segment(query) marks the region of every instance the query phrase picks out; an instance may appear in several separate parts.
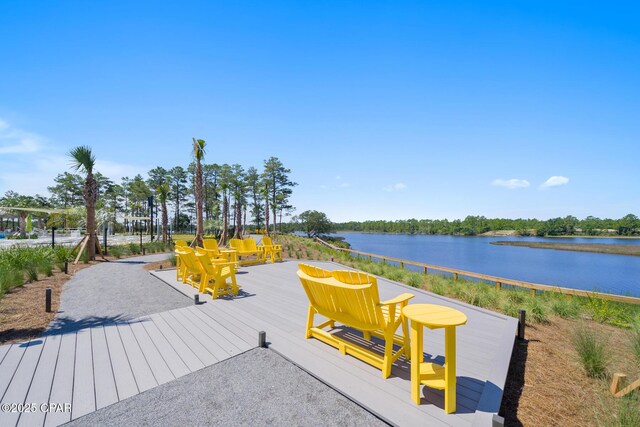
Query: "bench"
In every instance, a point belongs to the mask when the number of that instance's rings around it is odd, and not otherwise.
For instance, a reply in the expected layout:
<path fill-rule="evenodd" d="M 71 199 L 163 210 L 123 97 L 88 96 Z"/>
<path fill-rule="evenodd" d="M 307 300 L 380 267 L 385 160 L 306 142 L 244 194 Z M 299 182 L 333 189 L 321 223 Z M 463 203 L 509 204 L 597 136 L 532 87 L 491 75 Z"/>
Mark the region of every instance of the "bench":
<path fill-rule="evenodd" d="M 306 338 L 313 337 L 337 348 L 343 354 L 349 354 L 365 362 L 382 370 L 383 378 L 389 378 L 392 365 L 403 353 L 407 361 L 410 357 L 410 350 L 407 321 L 402 315 L 402 309 L 414 295 L 406 293 L 386 301 L 380 301 L 378 292 L 377 279 L 373 276 L 360 272 L 348 272 L 344 271 L 330 272 L 311 265 L 299 264 L 298 276 L 309 300 L 306 328 Z M 384 352 L 382 356 L 376 352 L 324 330 L 326 328 L 334 329 L 336 322 L 362 332 L 365 339 L 370 339 L 371 334 L 385 341 Z M 328 320 L 314 325 L 315 314 L 325 316 Z M 401 326 L 401 335 L 396 335 L 396 330 Z M 400 345 L 399 349 L 394 353 L 394 344 Z M 340 278 L 349 282 L 344 282 Z"/>
<path fill-rule="evenodd" d="M 257 247 L 256 241 L 250 237 L 246 239 L 230 239 L 229 242 L 230 247 L 237 252 L 238 262 L 239 264 L 243 265 L 247 264 L 260 263 L 264 261 L 264 253 L 262 249 Z M 242 259 L 242 257 L 250 257 L 255 256 L 257 257 L 254 259 Z"/>

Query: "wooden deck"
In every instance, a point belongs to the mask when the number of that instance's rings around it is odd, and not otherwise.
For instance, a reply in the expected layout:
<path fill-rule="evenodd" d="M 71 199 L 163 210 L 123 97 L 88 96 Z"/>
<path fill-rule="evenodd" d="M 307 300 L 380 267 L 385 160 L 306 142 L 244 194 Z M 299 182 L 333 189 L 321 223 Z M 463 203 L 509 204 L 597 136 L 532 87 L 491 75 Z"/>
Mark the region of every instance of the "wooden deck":
<path fill-rule="evenodd" d="M 200 296 L 206 303 L 198 307 L 212 318 L 230 322 L 230 329 L 253 340 L 259 331 L 266 331 L 270 347 L 314 376 L 391 424 L 406 426 L 419 425 L 449 426 L 492 425 L 492 419 L 499 409 L 517 328 L 517 320 L 512 318 L 379 278 L 380 297 L 383 301 L 406 291 L 417 295 L 410 303 L 432 303 L 454 307 L 469 316 L 467 325 L 457 328 L 457 413 L 447 415 L 444 411 L 442 392 L 428 389 L 420 407 L 410 400 L 410 366 L 402 358 L 394 365 L 391 377 L 384 380 L 380 371 L 350 356 L 343 356 L 336 349 L 317 340 L 303 338 L 308 301 L 296 275 L 297 263 L 291 260 L 281 263 L 254 266 L 243 269 L 236 277 L 244 292 L 241 298 L 212 300 L 209 296 Z M 444 352 L 444 334 L 442 330 L 425 331 L 425 361 L 431 359 L 442 364 Z M 175 271 L 157 271 L 153 274 L 187 295 L 192 296 L 196 292 L 193 288 L 175 281 Z M 346 337 L 364 343 L 360 334 L 347 330 L 339 332 Z M 313 264 L 332 270 L 346 267 L 333 263 L 312 262 Z"/>
<path fill-rule="evenodd" d="M 231 333 L 229 319 L 218 316 L 218 321 L 209 315 L 210 310 L 203 310 L 201 306 L 191 306 L 123 322 L 113 323 L 61 334 L 50 335 L 21 344 L 0 346 L 0 393 L 2 404 L 35 404 L 35 412 L 0 412 L 0 426 L 52 426 L 59 425 L 157 386 L 256 347 L 259 336 L 246 334 L 233 327 Z M 41 404 L 69 404 L 70 412 L 61 406 L 57 412 L 43 409 Z"/>
<path fill-rule="evenodd" d="M 414 293 L 413 303 L 436 303 L 457 308 L 468 316 L 468 325 L 458 328 L 457 337 L 458 411 L 454 414 L 444 414 L 442 393 L 428 390 L 419 407 L 410 401 L 409 366 L 402 358 L 394 365 L 391 377 L 383 380 L 380 371 L 350 356 L 343 356 L 334 348 L 314 339 L 303 339 L 308 302 L 296 275 L 297 262 L 289 261 L 245 268 L 236 276 L 244 294 L 237 298 L 212 300 L 209 296 L 200 295 L 202 304 L 156 314 L 133 320 L 107 324 L 68 333 L 48 335 L 30 342 L 0 346 L 0 394 L 2 403 L 34 403 L 39 408 L 34 412 L 0 412 L 0 426 L 27 426 L 58 425 L 253 348 L 257 345 L 258 331 L 266 331 L 270 348 L 338 391 L 393 425 L 418 425 L 453 426 L 488 425 L 499 408 L 518 322 L 511 318 L 381 279 L 379 285 L 381 298 L 386 299 L 407 291 Z M 425 360 L 443 361 L 444 350 L 443 331 L 425 332 Z M 191 297 L 196 290 L 176 281 L 174 269 L 152 273 L 179 291 Z M 47 402 L 53 404 L 71 404 L 71 412 L 44 412 L 40 406 Z M 362 341 L 361 335 L 349 330 L 339 332 L 350 339 Z M 313 263 L 329 269 L 344 268 L 337 263 Z"/>

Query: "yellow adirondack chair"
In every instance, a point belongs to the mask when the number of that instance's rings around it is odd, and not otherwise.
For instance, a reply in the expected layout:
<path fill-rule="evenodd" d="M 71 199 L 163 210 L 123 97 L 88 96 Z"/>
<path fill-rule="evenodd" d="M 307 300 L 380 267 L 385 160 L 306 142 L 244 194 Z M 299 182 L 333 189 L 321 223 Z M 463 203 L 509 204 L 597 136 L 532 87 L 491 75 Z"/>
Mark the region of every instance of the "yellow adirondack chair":
<path fill-rule="evenodd" d="M 181 274 L 180 276 L 181 268 L 181 262 L 179 257 L 176 251 L 176 280 L 181 280 Z M 176 240 L 174 243 L 176 249 L 179 248 L 183 247 L 187 247 L 187 242 L 183 240 Z"/>
<path fill-rule="evenodd" d="M 203 274 L 199 289 L 201 293 L 209 291 L 214 299 L 222 295 L 237 295 L 239 291 L 239 287 L 237 284 L 235 274 L 235 263 L 214 263 L 206 253 L 200 253 L 195 255 L 201 265 Z"/>
<path fill-rule="evenodd" d="M 301 271 L 310 276 L 316 278 L 327 278 L 332 277 L 332 272 L 309 264 L 299 263 L 299 267 Z"/>
<path fill-rule="evenodd" d="M 266 262 L 269 257 L 273 263 L 277 260 L 282 261 L 282 246 L 278 244 L 273 244 L 271 238 L 265 235 L 262 239 L 262 246 L 263 250 L 264 262 Z"/>
<path fill-rule="evenodd" d="M 181 261 L 181 277 L 183 283 L 189 284 L 193 287 L 199 288 L 202 276 L 202 269 L 200 264 L 198 263 L 193 249 L 183 247 L 175 250 Z"/>
<path fill-rule="evenodd" d="M 256 263 L 263 262 L 263 251 L 257 247 L 255 240 L 251 238 L 245 239 L 230 239 L 229 242 L 230 247 L 237 252 L 238 260 L 239 264 L 251 264 Z M 256 259 L 242 259 L 242 257 L 250 257 L 252 256 L 256 256 Z"/>
<path fill-rule="evenodd" d="M 304 272 L 303 268 L 309 271 L 309 266 L 301 266 L 297 273 L 309 300 L 308 314 L 306 328 L 306 338 L 313 337 L 339 349 L 342 354 L 349 354 L 382 370 L 383 379 L 390 375 L 393 362 L 404 354 L 406 359 L 410 358 L 409 348 L 408 325 L 401 313 L 403 308 L 414 295 L 406 293 L 386 301 L 380 301 L 375 277 L 361 273 L 368 277 L 369 283 L 358 284 L 341 282 L 334 277 L 314 277 Z M 355 343 L 323 330 L 327 327 L 335 327 L 335 321 L 368 334 L 375 335 L 385 340 L 385 348 L 383 356 Z M 326 317 L 327 321 L 314 325 L 314 318 L 316 314 Z M 402 335 L 395 335 L 396 330 L 401 326 Z M 401 347 L 394 353 L 393 347 L 394 343 Z"/>

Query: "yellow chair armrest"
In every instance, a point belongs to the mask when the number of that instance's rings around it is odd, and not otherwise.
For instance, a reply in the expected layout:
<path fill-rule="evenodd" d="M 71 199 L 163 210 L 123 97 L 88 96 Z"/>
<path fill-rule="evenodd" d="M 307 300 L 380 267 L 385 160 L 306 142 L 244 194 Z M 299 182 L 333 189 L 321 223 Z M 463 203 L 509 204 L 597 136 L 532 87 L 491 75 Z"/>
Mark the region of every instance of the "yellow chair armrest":
<path fill-rule="evenodd" d="M 409 300 L 415 297 L 414 296 L 414 295 L 409 293 L 406 293 L 399 295 L 392 299 L 380 302 L 380 305 L 388 305 L 401 303 Z"/>

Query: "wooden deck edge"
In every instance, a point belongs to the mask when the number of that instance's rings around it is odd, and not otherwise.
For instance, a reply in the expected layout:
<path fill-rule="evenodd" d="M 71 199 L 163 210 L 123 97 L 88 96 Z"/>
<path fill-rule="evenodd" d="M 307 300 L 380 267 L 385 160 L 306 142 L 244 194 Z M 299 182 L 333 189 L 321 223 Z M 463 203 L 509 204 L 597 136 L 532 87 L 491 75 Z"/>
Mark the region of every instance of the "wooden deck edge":
<path fill-rule="evenodd" d="M 500 348 L 510 349 L 504 352 L 499 353 L 494 363 L 479 399 L 472 426 L 476 427 L 487 426 L 492 426 L 500 409 L 501 404 L 514 346 L 518 324 L 516 319 L 508 317 L 505 327 L 500 338 Z"/>

